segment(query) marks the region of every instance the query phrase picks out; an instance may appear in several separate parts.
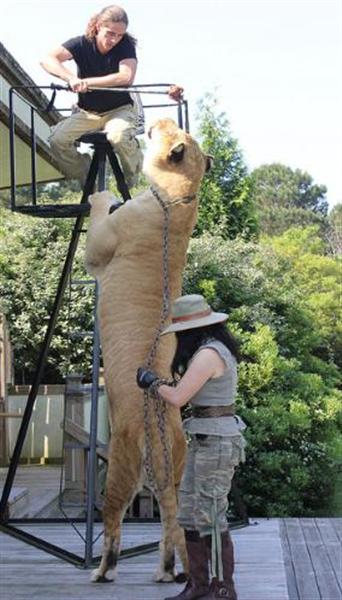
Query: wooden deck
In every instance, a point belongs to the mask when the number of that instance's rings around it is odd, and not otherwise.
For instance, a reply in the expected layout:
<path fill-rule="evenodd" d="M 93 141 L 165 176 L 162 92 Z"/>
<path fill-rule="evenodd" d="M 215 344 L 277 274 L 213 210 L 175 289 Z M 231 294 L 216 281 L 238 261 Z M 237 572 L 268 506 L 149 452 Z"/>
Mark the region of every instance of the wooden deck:
<path fill-rule="evenodd" d="M 283 519 L 281 523 L 281 536 L 284 552 L 284 557 L 290 600 L 341 600 L 342 596 L 342 519 L 304 518 L 306 519 Z"/>
<path fill-rule="evenodd" d="M 45 509 L 58 497 L 59 491 L 61 470 L 60 466 L 26 465 L 19 465 L 18 467 L 9 499 L 10 505 L 10 513 L 11 517 L 19 518 L 50 517 L 49 512 Z M 6 477 L 8 468 L 0 468 L 0 494 Z"/>
<path fill-rule="evenodd" d="M 236 573 L 235 578 L 239 600 L 341 600 L 341 575 L 342 567 L 341 544 L 341 519 L 253 519 L 250 526 L 232 531 L 236 558 Z M 45 600 L 160 600 L 183 589 L 178 584 L 157 584 L 153 582 L 153 574 L 158 564 L 158 552 L 153 552 L 120 561 L 117 580 L 113 583 L 96 585 L 89 582 L 90 571 L 80 569 L 5 534 L 0 533 L 1 570 L 0 575 L 0 600 L 24 600 L 41 597 Z M 71 527 L 64 524 L 26 524 L 22 529 L 82 556 L 84 551 L 82 540 Z M 160 525 L 155 523 L 143 524 L 124 523 L 122 548 L 157 541 L 160 536 Z M 102 543 L 100 538 L 95 544 L 95 555 L 99 552 Z M 101 532 L 100 526 L 96 523 L 95 530 Z"/>
<path fill-rule="evenodd" d="M 104 600 L 160 600 L 181 590 L 181 586 L 174 584 L 157 584 L 153 582 L 153 574 L 158 564 L 158 553 L 155 552 L 120 561 L 117 581 L 112 584 L 90 584 L 89 579 L 89 571 L 81 570 L 5 534 L 0 537 L 2 559 L 1 588 L 1 600 L 21 600 L 40 597 L 46 600 L 85 600 L 89 599 Z M 250 526 L 232 532 L 236 553 L 236 582 L 239 594 L 239 600 L 288 600 L 286 577 L 280 538 L 279 521 L 275 520 L 261 520 Z M 27 531 L 44 538 L 73 552 L 81 552 L 82 542 L 72 528 L 62 524 L 42 524 L 22 527 Z M 134 524 L 126 523 L 123 532 L 123 548 L 134 545 L 156 541 L 160 536 L 160 524 Z M 100 546 L 100 539 L 96 545 L 95 554 Z"/>

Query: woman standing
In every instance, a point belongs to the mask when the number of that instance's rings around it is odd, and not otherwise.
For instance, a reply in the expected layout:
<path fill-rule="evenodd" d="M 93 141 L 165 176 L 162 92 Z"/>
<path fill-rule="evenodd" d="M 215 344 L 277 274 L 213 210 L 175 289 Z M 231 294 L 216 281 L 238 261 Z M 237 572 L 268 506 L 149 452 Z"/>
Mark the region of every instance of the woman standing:
<path fill-rule="evenodd" d="M 235 400 L 237 385 L 237 363 L 239 356 L 237 343 L 224 324 L 229 315 L 214 312 L 201 295 L 186 295 L 177 299 L 172 308 L 172 323 L 162 334 L 176 333 L 177 346 L 171 369 L 172 375 L 182 377 L 175 386 L 167 385 L 151 371 L 142 368 L 138 369 L 137 380 L 139 387 L 156 389 L 165 401 L 179 408 L 190 402 L 192 407 L 192 417 L 183 422 L 190 439 L 186 464 L 179 491 L 179 502 L 178 521 L 184 529 L 189 562 L 190 578 L 185 588 L 179 595 L 164 600 L 184 600 L 224 598 L 237 600 L 233 579 L 234 563 L 233 545 L 230 537 L 226 515 L 228 506 L 228 495 L 236 466 L 244 459 L 245 442 L 241 432 L 245 427 L 240 418 L 235 415 Z M 211 566 L 212 581 L 209 586 L 209 561 Z"/>

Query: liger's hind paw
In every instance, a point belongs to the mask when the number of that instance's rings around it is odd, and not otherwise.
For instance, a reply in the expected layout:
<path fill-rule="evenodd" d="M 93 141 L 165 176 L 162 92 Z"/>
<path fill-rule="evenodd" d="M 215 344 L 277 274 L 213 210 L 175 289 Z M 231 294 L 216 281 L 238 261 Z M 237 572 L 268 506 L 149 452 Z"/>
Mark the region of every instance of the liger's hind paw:
<path fill-rule="evenodd" d="M 189 578 L 188 574 L 187 574 L 183 572 L 179 573 L 175 576 L 174 581 L 177 583 L 185 583 Z"/>
<path fill-rule="evenodd" d="M 165 572 L 158 570 L 155 574 L 153 578 L 154 581 L 160 583 L 172 583 L 176 580 L 175 579 L 174 575 L 168 572 Z"/>
<path fill-rule="evenodd" d="M 96 583 L 109 583 L 115 580 L 115 571 L 111 569 L 106 572 L 105 575 L 101 574 L 100 569 L 96 569 L 92 572 L 91 577 L 91 582 Z"/>

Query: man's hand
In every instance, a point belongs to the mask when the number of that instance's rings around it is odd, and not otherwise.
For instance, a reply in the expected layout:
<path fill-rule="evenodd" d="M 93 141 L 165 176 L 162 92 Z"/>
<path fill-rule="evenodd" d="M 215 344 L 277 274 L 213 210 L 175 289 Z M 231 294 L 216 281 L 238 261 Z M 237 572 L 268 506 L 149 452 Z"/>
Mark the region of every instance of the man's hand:
<path fill-rule="evenodd" d="M 81 79 L 75 76 L 76 77 L 72 77 L 68 80 L 68 84 L 70 88 L 73 92 L 82 93 L 86 92 L 88 89 L 88 83 L 86 79 Z"/>
<path fill-rule="evenodd" d="M 137 377 L 136 375 L 137 384 L 140 388 L 144 389 L 148 389 L 152 384 L 154 382 L 159 379 L 158 377 L 153 371 L 140 367 L 137 371 Z"/>
<path fill-rule="evenodd" d="M 168 94 L 170 98 L 178 102 L 179 100 L 180 102 L 183 98 L 184 88 L 180 87 L 182 86 L 175 85 L 171 85 L 168 91 Z"/>

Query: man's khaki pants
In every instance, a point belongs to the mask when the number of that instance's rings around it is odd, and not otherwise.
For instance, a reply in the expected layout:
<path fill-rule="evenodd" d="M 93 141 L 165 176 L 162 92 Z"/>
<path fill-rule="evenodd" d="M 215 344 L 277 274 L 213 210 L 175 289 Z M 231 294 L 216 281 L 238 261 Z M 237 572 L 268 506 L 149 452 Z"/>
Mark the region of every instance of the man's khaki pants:
<path fill-rule="evenodd" d="M 81 154 L 75 145 L 75 140 L 84 134 L 94 131 L 104 131 L 107 135 L 107 139 L 113 146 L 119 158 L 128 187 L 132 187 L 137 183 L 138 175 L 142 166 L 143 156 L 135 136 L 136 132 L 136 110 L 132 105 L 128 104 L 116 109 L 100 114 L 90 112 L 80 109 L 75 112 L 52 128 L 49 140 L 51 148 L 62 172 L 67 178 L 78 179 L 83 188 L 90 164 L 90 158 L 88 154 Z"/>

